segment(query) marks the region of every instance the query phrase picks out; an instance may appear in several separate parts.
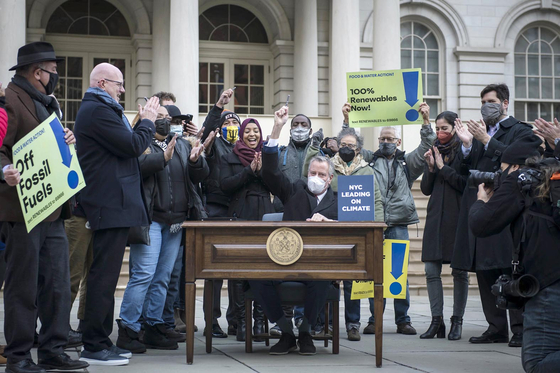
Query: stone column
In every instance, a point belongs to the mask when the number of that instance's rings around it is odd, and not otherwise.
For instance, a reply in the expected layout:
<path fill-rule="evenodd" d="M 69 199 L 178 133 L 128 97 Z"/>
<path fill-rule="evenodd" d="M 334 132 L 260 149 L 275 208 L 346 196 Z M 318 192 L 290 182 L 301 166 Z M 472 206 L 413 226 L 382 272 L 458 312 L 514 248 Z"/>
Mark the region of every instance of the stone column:
<path fill-rule="evenodd" d="M 318 40 L 317 17 L 317 0 L 295 1 L 294 51 L 294 93 L 291 99 L 293 103 L 293 109 L 291 114 L 303 113 L 311 117 L 318 116 Z"/>
<path fill-rule="evenodd" d="M 391 70 L 400 69 L 400 6 L 399 1 L 373 0 L 373 12 L 372 19 L 373 23 L 372 54 L 372 70 Z M 369 149 L 378 149 L 379 127 L 363 129 L 362 134 Z"/>
<path fill-rule="evenodd" d="M 1 44 L 2 48 L 0 55 L 0 81 L 5 89 L 13 76 L 14 72 L 8 71 L 12 66 L 16 65 L 17 59 L 17 52 L 19 48 L 25 44 L 26 38 L 26 2 L 19 0 L 0 0 L 0 33 L 2 40 Z"/>
<path fill-rule="evenodd" d="M 198 113 L 198 99 L 199 42 L 198 1 L 170 0 L 170 7 L 169 28 L 174 31 L 170 33 L 169 42 L 170 47 L 169 54 L 169 90 L 174 93 L 177 98 L 177 105 L 183 113 L 189 113 L 197 117 Z"/>
<path fill-rule="evenodd" d="M 152 94 L 161 91 L 169 91 L 170 47 L 169 41 L 170 35 L 170 0 L 154 0 L 153 5 L 153 17 L 152 40 Z"/>
<path fill-rule="evenodd" d="M 330 111 L 332 119 L 332 127 L 330 132 L 334 137 L 340 131 L 343 119 L 341 109 L 347 98 L 346 73 L 360 71 L 360 42 L 359 19 L 359 0 L 351 0 L 345 1 L 333 0 L 331 3 L 330 68 Z"/>

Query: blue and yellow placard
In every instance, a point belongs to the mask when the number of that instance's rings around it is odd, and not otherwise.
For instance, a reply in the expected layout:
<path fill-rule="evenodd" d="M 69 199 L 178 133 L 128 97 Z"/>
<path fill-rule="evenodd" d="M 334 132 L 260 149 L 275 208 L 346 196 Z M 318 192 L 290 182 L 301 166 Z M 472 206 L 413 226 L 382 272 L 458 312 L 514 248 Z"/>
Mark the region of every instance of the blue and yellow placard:
<path fill-rule="evenodd" d="M 423 100 L 422 77 L 421 69 L 405 69 L 401 70 L 373 71 L 363 71 L 351 73 L 347 73 L 347 81 L 348 99 L 352 109 L 349 115 L 349 126 L 354 127 L 370 127 L 415 124 L 422 124 L 422 118 L 419 114 L 419 105 Z"/>
<path fill-rule="evenodd" d="M 383 246 L 384 260 L 383 264 L 384 274 L 384 298 L 406 299 L 406 288 L 408 268 L 409 250 L 410 241 L 406 240 L 398 240 L 386 239 Z M 374 294 L 373 289 L 374 284 L 373 281 L 353 281 L 351 299 L 373 298 Z"/>
<path fill-rule="evenodd" d="M 86 185 L 73 145 L 69 147 L 64 138 L 65 134 L 63 126 L 56 115 L 52 115 L 13 146 L 13 157 L 14 167 L 19 170 L 21 177 L 20 183 L 16 186 L 19 199 L 28 232 L 45 219 Z"/>

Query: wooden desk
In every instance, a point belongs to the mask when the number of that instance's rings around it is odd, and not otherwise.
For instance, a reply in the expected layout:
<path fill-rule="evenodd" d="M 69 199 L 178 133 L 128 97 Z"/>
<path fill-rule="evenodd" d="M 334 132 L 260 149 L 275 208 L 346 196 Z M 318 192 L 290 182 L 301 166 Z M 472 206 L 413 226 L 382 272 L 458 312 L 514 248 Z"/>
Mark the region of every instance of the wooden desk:
<path fill-rule="evenodd" d="M 249 221 L 190 221 L 183 224 L 186 229 L 185 254 L 185 296 L 187 339 L 187 364 L 193 364 L 196 279 L 246 279 L 281 280 L 373 280 L 375 284 L 374 292 L 375 304 L 375 344 L 376 366 L 381 368 L 382 360 L 383 304 L 383 233 L 384 223 L 366 222 L 274 222 Z M 300 259 L 294 264 L 287 266 L 278 265 L 269 258 L 266 249 L 266 244 L 269 234 L 279 227 L 288 227 L 297 231 L 303 239 L 304 250 Z M 207 352 L 211 352 L 211 332 L 206 336 Z"/>

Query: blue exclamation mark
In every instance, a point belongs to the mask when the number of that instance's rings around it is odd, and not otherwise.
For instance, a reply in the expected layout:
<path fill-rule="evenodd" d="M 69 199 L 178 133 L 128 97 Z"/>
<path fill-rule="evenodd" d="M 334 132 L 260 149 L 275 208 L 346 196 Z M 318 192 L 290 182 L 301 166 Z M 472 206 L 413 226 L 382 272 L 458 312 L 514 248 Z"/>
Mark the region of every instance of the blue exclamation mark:
<path fill-rule="evenodd" d="M 402 72 L 406 98 L 404 101 L 412 107 L 418 102 L 418 85 L 419 71 L 411 71 L 409 72 Z M 406 112 L 406 117 L 408 121 L 413 122 L 417 120 L 419 116 L 418 110 L 411 109 Z"/>

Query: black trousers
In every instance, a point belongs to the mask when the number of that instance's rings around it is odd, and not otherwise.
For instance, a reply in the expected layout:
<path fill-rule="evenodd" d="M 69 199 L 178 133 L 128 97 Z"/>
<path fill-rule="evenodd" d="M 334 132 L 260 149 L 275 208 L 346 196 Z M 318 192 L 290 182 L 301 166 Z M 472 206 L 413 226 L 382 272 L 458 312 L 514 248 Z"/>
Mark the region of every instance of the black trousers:
<path fill-rule="evenodd" d="M 275 322 L 282 317 L 284 313 L 279 295 L 276 289 L 276 285 L 281 281 L 249 281 L 252 290 L 256 301 L 261 304 L 267 317 L 271 322 Z M 306 296 L 304 306 L 304 316 L 312 327 L 315 323 L 319 312 L 325 304 L 331 281 L 298 281 L 306 285 Z"/>
<path fill-rule="evenodd" d="M 214 292 L 213 307 L 213 324 L 218 324 L 218 320 L 221 316 L 221 292 L 223 285 L 223 280 L 214 280 L 213 285 Z M 223 218 L 228 216 L 228 207 L 223 205 L 212 203 L 207 203 L 206 208 L 209 218 Z M 228 292 L 229 300 L 226 317 L 228 325 L 236 324 L 236 321 L 234 313 L 234 309 L 232 291 L 232 287 L 228 283 Z M 183 286 L 182 291 L 182 295 L 184 298 L 184 268 L 183 270 L 181 280 Z M 205 310 L 205 306 L 203 304 L 203 310 Z"/>
<path fill-rule="evenodd" d="M 84 348 L 89 351 L 95 352 L 110 348 L 113 344 L 109 338 L 113 330 L 114 312 L 114 295 L 120 273 L 121 268 L 129 231 L 129 228 L 112 228 L 95 231 L 93 235 L 93 260 L 87 280 L 87 288 L 85 317 L 81 324 L 83 335 Z"/>
<path fill-rule="evenodd" d="M 508 336 L 508 323 L 506 310 L 503 310 L 496 307 L 496 298 L 491 292 L 491 287 L 502 274 L 512 275 L 512 268 L 505 268 L 503 269 L 494 269 L 490 270 L 476 271 L 477 278 L 482 305 L 484 314 L 489 326 L 488 330 L 494 333 L 497 333 L 504 336 Z M 510 326 L 513 333 L 523 333 L 523 310 L 509 310 Z"/>
<path fill-rule="evenodd" d="M 5 259 L 7 264 L 4 294 L 4 331 L 7 344 L 5 354 L 11 364 L 31 357 L 30 351 L 33 346 L 37 315 L 41 322 L 38 353 L 39 359 L 60 355 L 67 342 L 71 304 L 70 299 L 70 283 L 68 249 L 68 244 L 62 218 L 52 222 L 42 222 L 28 233 L 24 223 L 3 223 L 2 232 L 6 245 Z"/>

